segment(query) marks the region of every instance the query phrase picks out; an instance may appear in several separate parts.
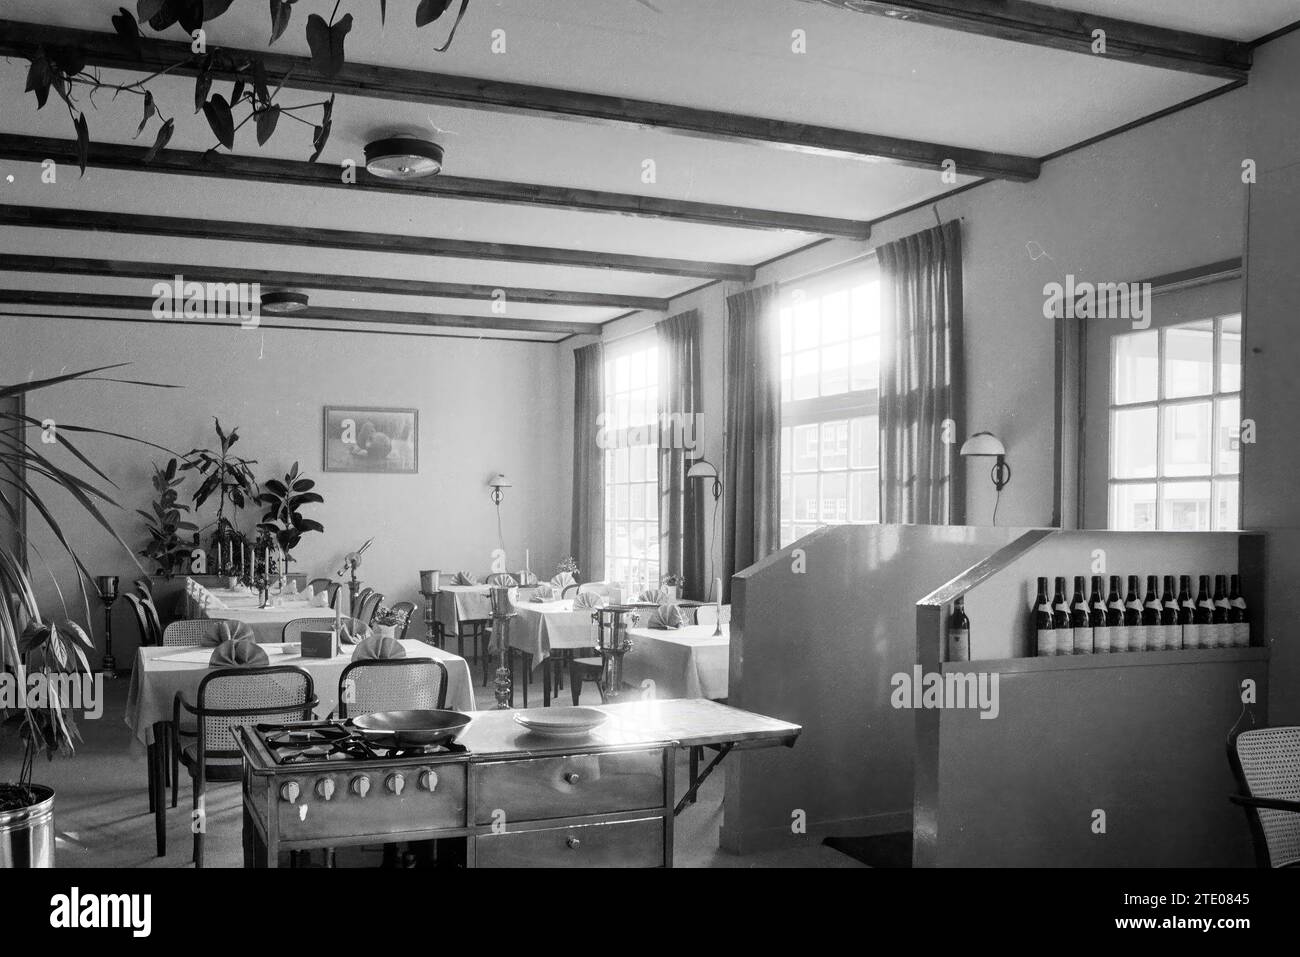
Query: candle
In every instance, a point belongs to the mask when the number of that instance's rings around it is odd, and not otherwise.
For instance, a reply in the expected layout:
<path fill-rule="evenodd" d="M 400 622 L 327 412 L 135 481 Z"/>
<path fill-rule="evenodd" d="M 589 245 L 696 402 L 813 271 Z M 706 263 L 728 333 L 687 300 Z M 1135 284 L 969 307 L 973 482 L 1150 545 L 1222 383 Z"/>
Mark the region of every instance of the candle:
<path fill-rule="evenodd" d="M 525 571 L 529 572 L 531 568 L 530 563 L 530 552 L 526 547 L 525 552 Z"/>
<path fill-rule="evenodd" d="M 722 583 L 720 578 L 715 578 L 713 586 L 714 588 L 716 597 L 715 601 L 720 609 L 721 601 L 721 597 Z"/>

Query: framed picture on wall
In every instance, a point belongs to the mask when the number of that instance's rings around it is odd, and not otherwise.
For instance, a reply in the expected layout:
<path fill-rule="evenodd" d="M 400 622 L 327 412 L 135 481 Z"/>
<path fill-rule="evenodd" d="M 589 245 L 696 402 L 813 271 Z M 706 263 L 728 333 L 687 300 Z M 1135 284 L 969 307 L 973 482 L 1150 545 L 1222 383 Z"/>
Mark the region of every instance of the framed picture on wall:
<path fill-rule="evenodd" d="M 398 474 L 418 472 L 418 410 L 411 409 L 328 406 L 324 410 L 323 470 L 329 472 L 364 472 Z"/>

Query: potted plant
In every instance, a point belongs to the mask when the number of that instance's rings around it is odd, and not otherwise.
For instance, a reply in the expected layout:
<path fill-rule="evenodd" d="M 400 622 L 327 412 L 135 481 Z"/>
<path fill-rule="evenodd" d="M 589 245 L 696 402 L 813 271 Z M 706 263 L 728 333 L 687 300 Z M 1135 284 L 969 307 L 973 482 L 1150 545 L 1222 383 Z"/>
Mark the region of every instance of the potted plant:
<path fill-rule="evenodd" d="M 136 510 L 145 520 L 150 540 L 140 554 L 156 563 L 158 576 L 169 579 L 176 574 L 178 567 L 183 568 L 189 558 L 191 546 L 187 541 L 182 541 L 180 532 L 196 532 L 197 526 L 184 518 L 182 513 L 189 513 L 189 506 L 179 502 L 178 488 L 185 479 L 178 475 L 179 461 L 173 457 L 167 463 L 166 467 L 161 469 L 154 463 L 151 481 L 157 497 L 151 505 L 152 513 L 141 510 Z"/>
<path fill-rule="evenodd" d="M 239 440 L 237 427 L 227 434 L 222 428 L 218 419 L 214 418 L 215 430 L 219 441 L 217 450 L 193 449 L 185 455 L 181 471 L 197 470 L 202 479 L 193 496 L 195 512 L 213 495 L 217 495 L 217 516 L 210 542 L 223 552 L 243 543 L 243 538 L 235 529 L 231 520 L 226 515 L 227 504 L 233 510 L 242 509 L 256 494 L 256 484 L 251 467 L 258 463 L 233 455 L 230 450 Z"/>
<path fill-rule="evenodd" d="M 283 554 L 286 567 L 292 562 L 292 552 L 299 544 L 303 535 L 308 532 L 324 532 L 322 523 L 303 517 L 299 509 L 308 504 L 324 502 L 323 496 L 314 491 L 315 482 L 300 475 L 299 463 L 295 462 L 290 471 L 281 479 L 271 479 L 262 484 L 263 491 L 255 497 L 255 502 L 268 507 L 258 527 L 273 537 Z"/>
<path fill-rule="evenodd" d="M 684 576 L 675 573 L 671 573 L 661 577 L 661 587 L 668 592 L 673 601 L 678 601 L 681 597 L 681 589 L 685 582 Z"/>
<path fill-rule="evenodd" d="M 376 611 L 373 621 L 373 630 L 377 636 L 397 637 L 398 631 L 406 625 L 409 615 L 386 606 L 380 605 Z"/>
<path fill-rule="evenodd" d="M 0 775 L 0 843 L 24 853 L 17 866 L 53 866 L 54 833 L 53 814 L 55 793 L 51 788 L 32 782 L 36 754 L 71 753 L 79 739 L 76 723 L 84 677 L 93 673 L 86 654 L 94 645 L 83 629 L 70 619 L 65 605 L 63 621 L 46 620 L 38 606 L 29 569 L 22 555 L 0 546 L 0 671 L 22 692 L 13 703 L 0 700 L 0 731 L 16 731 L 21 753 L 16 781 Z M 26 533 L 15 503 L 24 499 L 42 519 L 74 564 L 86 620 L 90 622 L 90 592 L 94 579 L 63 530 L 52 509 L 63 506 L 49 499 L 50 490 L 62 492 L 112 535 L 134 562 L 134 554 L 106 520 L 100 504 L 118 505 L 94 483 L 68 472 L 42 451 L 46 443 L 27 441 L 27 428 L 42 428 L 42 421 L 18 412 L 0 410 L 0 506 L 26 539 Z M 108 366 L 0 387 L 0 399 L 25 397 L 44 388 L 72 381 L 123 381 L 95 375 L 117 366 Z M 69 434 L 92 433 L 124 439 L 128 436 L 61 422 L 46 434 L 106 484 L 112 481 L 68 439 Z"/>

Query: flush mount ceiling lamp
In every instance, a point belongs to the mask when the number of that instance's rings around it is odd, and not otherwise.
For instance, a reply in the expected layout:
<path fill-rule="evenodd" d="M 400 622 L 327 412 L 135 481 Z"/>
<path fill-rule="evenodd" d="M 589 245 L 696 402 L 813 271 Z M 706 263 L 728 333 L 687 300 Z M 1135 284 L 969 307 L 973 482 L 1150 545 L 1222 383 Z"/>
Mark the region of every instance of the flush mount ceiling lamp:
<path fill-rule="evenodd" d="M 442 147 L 428 139 L 406 135 L 378 139 L 366 145 L 365 150 L 366 167 L 369 173 L 381 178 L 407 180 L 435 175 L 442 170 L 444 152 Z"/>
<path fill-rule="evenodd" d="M 273 314 L 288 314 L 302 311 L 308 308 L 309 298 L 305 293 L 289 291 L 276 291 L 261 294 L 261 311 Z"/>

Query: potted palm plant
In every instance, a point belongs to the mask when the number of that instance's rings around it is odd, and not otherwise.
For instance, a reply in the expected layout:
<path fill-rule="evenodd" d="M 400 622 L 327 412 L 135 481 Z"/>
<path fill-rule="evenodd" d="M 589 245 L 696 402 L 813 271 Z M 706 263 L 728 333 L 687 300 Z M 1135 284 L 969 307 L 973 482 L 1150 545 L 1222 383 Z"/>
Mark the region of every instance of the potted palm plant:
<path fill-rule="evenodd" d="M 16 733 L 20 755 L 17 779 L 7 779 L 0 763 L 0 848 L 22 853 L 17 861 L 0 854 L 0 865 L 53 866 L 54 790 L 32 782 L 36 754 L 72 753 L 79 738 L 76 720 L 83 678 L 93 673 L 86 653 L 94 649 L 90 637 L 70 616 L 64 603 L 62 621 L 46 617 L 39 608 L 26 555 L 0 544 L 0 692 L 0 731 Z M 101 506 L 119 507 L 98 484 L 116 485 L 70 440 L 69 435 L 96 434 L 129 440 L 127 436 L 63 422 L 52 426 L 25 414 L 19 409 L 0 408 L 0 509 L 13 524 L 21 541 L 27 541 L 21 502 L 38 514 L 75 566 L 84 619 L 90 621 L 90 592 L 94 579 L 54 513 L 68 503 L 55 501 L 50 492 L 61 492 L 111 534 L 135 563 L 131 550 L 108 523 Z M 11 385 L 0 384 L 0 400 L 22 399 L 40 390 L 71 381 L 128 381 L 97 375 L 119 366 L 107 366 Z M 66 470 L 43 450 L 47 444 L 61 446 L 97 478 L 89 481 Z M 42 431 L 42 442 L 28 441 L 29 428 Z"/>
<path fill-rule="evenodd" d="M 157 496 L 151 505 L 153 513 L 138 509 L 137 513 L 145 519 L 149 541 L 139 554 L 156 562 L 158 576 L 171 579 L 190 557 L 191 545 L 181 537 L 181 532 L 190 533 L 197 531 L 197 526 L 185 517 L 190 507 L 180 502 L 177 489 L 185 479 L 178 475 L 179 463 L 173 456 L 163 469 L 154 464 L 151 482 Z"/>
<path fill-rule="evenodd" d="M 226 514 L 227 506 L 233 512 L 244 507 L 258 492 L 251 466 L 257 464 L 256 460 L 247 460 L 232 454 L 231 449 L 239 440 L 237 427 L 225 433 L 218 419 L 214 417 L 215 430 L 219 441 L 217 449 L 193 449 L 185 455 L 181 471 L 196 470 L 202 478 L 193 495 L 193 505 L 196 512 L 215 493 L 217 504 L 217 516 L 210 540 L 214 546 L 221 546 L 221 551 L 225 552 L 242 543 L 242 536 L 235 530 L 233 522 Z"/>

